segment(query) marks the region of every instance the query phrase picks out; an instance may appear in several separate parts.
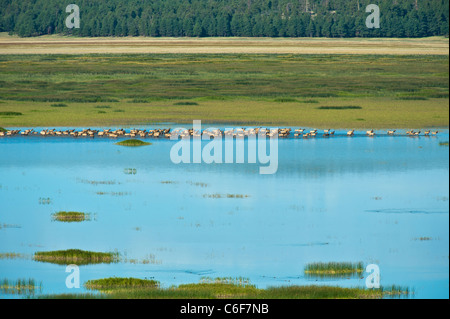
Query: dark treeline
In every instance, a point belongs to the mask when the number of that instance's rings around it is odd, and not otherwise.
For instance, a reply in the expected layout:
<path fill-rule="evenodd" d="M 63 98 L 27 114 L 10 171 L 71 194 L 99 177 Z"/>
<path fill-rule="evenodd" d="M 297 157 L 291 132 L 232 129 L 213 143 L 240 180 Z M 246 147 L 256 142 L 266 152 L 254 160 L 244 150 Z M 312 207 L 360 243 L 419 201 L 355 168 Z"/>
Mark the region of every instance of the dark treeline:
<path fill-rule="evenodd" d="M 0 0 L 0 31 L 23 36 L 34 36 L 48 34 L 71 34 L 79 36 L 116 36 L 225 37 L 229 36 L 250 37 L 404 37 L 449 36 L 449 0 L 443 0 L 62 0 Z M 367 29 L 365 22 L 368 15 L 365 11 L 366 6 L 371 3 L 379 5 L 381 14 L 381 29 Z M 69 29 L 65 27 L 65 19 L 69 14 L 65 12 L 66 5 L 76 3 L 80 9 L 81 24 L 79 29 Z"/>

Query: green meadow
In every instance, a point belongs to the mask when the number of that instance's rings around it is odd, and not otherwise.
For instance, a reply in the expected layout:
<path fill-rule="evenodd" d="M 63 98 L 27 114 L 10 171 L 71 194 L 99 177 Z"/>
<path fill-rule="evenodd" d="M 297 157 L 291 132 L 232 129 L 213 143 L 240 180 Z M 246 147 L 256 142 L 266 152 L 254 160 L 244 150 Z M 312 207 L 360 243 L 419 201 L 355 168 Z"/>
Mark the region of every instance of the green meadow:
<path fill-rule="evenodd" d="M 207 123 L 225 123 L 255 125 L 285 125 L 324 128 L 406 128 L 447 127 L 449 119 L 449 56 L 351 55 L 238 54 L 129 54 L 91 55 L 0 55 L 0 127 L 19 127 L 144 125 L 160 122 L 192 123 L 195 118 Z"/>

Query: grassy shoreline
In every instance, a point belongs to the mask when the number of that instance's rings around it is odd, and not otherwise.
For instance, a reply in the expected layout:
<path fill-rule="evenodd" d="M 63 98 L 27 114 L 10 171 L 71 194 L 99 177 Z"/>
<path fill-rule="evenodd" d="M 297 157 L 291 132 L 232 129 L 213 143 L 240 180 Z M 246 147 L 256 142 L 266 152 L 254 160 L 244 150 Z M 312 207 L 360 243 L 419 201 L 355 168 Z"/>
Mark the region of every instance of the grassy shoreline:
<path fill-rule="evenodd" d="M 118 278 L 114 277 L 88 281 L 84 284 L 87 289 L 97 291 L 97 294 L 69 294 L 40 296 L 40 298 L 59 299 L 79 298 L 143 299 L 377 299 L 397 297 L 408 297 L 413 293 L 409 288 L 397 286 L 381 287 L 381 289 L 368 289 L 360 287 L 342 288 L 344 287 L 311 285 L 305 286 L 291 286 L 269 287 L 265 289 L 258 288 L 246 281 L 236 280 L 230 280 L 230 278 L 218 278 L 209 281 L 189 284 L 184 284 L 167 288 L 161 288 L 159 282 L 152 280 L 129 278 Z"/>

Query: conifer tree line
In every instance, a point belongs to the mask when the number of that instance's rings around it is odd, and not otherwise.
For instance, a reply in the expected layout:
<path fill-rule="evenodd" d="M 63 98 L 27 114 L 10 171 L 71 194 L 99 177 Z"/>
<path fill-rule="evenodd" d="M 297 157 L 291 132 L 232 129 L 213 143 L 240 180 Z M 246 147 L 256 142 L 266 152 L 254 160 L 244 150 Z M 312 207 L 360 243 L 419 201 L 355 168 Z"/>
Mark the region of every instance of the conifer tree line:
<path fill-rule="evenodd" d="M 95 37 L 118 36 L 189 37 L 377 37 L 408 37 L 449 36 L 449 0 L 443 0 L 0 0 L 0 31 L 25 37 L 53 34 L 70 34 L 78 36 Z M 68 4 L 77 4 L 80 9 L 80 29 L 68 29 L 64 23 L 68 15 L 65 10 Z M 368 29 L 365 22 L 368 14 L 365 9 L 368 4 L 379 5 L 381 17 L 380 29 Z"/>

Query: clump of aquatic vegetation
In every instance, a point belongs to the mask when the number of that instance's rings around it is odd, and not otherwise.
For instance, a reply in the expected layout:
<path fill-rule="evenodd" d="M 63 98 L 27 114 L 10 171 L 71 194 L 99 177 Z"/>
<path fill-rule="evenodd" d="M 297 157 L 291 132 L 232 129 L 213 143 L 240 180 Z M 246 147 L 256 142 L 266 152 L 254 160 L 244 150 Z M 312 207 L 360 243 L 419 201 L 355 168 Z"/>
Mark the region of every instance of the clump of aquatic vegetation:
<path fill-rule="evenodd" d="M 315 276 L 342 276 L 358 274 L 364 272 L 364 264 L 361 262 L 356 263 L 346 262 L 330 262 L 326 263 L 320 262 L 316 262 L 314 263 L 310 263 L 305 266 L 304 271 L 306 275 Z"/>
<path fill-rule="evenodd" d="M 406 287 L 395 285 L 391 285 L 393 286 L 385 287 L 380 287 L 381 293 L 386 297 L 407 297 L 414 294 L 414 290 L 412 290 L 408 287 Z"/>
<path fill-rule="evenodd" d="M 241 277 L 218 277 L 214 278 L 208 277 L 203 277 L 200 279 L 200 283 L 205 284 L 227 284 L 245 287 L 249 286 L 256 287 L 253 285 L 251 285 L 250 280 L 249 278 Z"/>
<path fill-rule="evenodd" d="M 440 142 L 439 145 L 442 146 L 447 146 L 448 147 L 449 145 L 449 141 L 445 141 L 447 142 Z"/>
<path fill-rule="evenodd" d="M 249 196 L 250 195 L 238 194 L 204 194 L 203 197 L 206 198 L 213 198 L 217 199 L 224 198 L 240 198 L 238 199 L 248 198 Z"/>
<path fill-rule="evenodd" d="M 137 171 L 137 169 L 135 168 L 125 168 L 124 171 L 125 174 L 130 175 L 136 175 Z"/>
<path fill-rule="evenodd" d="M 7 259 L 5 260 L 11 259 L 9 260 L 16 259 L 24 259 L 28 258 L 28 256 L 20 253 L 9 252 L 11 253 L 0 253 L 0 260 L 2 260 Z"/>
<path fill-rule="evenodd" d="M 52 203 L 52 202 L 51 198 L 41 198 L 43 197 L 39 198 L 39 204 L 42 205 L 48 205 Z"/>
<path fill-rule="evenodd" d="M 152 143 L 146 142 L 140 140 L 132 139 L 128 139 L 130 140 L 126 140 L 116 143 L 116 145 L 124 146 L 133 147 L 143 146 L 152 145 Z"/>
<path fill-rule="evenodd" d="M 208 186 L 208 184 L 201 182 L 193 182 L 191 181 L 186 183 L 190 184 L 188 185 L 203 187 L 201 188 L 206 187 Z"/>
<path fill-rule="evenodd" d="M 75 249 L 71 249 L 69 250 L 52 251 L 38 252 L 35 253 L 33 259 L 37 261 L 46 262 L 64 265 L 72 264 L 81 265 L 93 264 L 106 263 L 114 263 L 119 262 L 120 258 L 118 252 L 98 252 L 86 251 Z"/>
<path fill-rule="evenodd" d="M 37 284 L 34 279 L 20 279 L 13 281 L 6 279 L 0 280 L 0 293 L 7 294 L 29 295 L 33 295 L 42 291 L 42 283 Z"/>
<path fill-rule="evenodd" d="M 91 220 L 91 215 L 86 213 L 80 212 L 70 212 L 63 211 L 52 214 L 52 219 L 56 221 L 65 222 L 78 222 L 87 221 Z"/>
<path fill-rule="evenodd" d="M 370 289 L 358 287 L 349 288 L 345 288 L 333 286 L 292 286 L 270 287 L 266 289 L 260 289 L 253 285 L 246 278 L 204 278 L 198 283 L 184 284 L 167 288 L 161 288 L 159 282 L 154 280 L 130 278 L 104 278 L 106 279 L 93 280 L 89 281 L 85 284 L 86 288 L 101 291 L 99 295 L 90 295 L 95 298 L 130 299 L 168 299 L 172 298 L 179 299 L 343 299 L 378 299 L 407 296 L 411 294 L 411 290 L 399 286 L 383 287 L 379 289 Z M 43 298 L 67 298 L 67 295 L 50 295 Z M 74 298 L 78 295 L 73 294 Z"/>
<path fill-rule="evenodd" d="M 132 194 L 128 192 L 103 192 L 99 191 L 101 192 L 96 192 L 97 195 L 103 195 L 120 196 L 124 196 Z"/>
<path fill-rule="evenodd" d="M 88 289 L 93 290 L 106 291 L 114 289 L 130 289 L 141 288 L 154 289 L 159 287 L 159 282 L 154 280 L 131 278 L 119 278 L 114 277 L 110 278 L 100 279 L 94 280 L 90 280 L 85 283 L 85 287 Z"/>
<path fill-rule="evenodd" d="M 52 107 L 66 107 L 69 105 L 62 103 L 55 103 L 50 105 Z"/>
<path fill-rule="evenodd" d="M 431 237 L 416 237 L 418 238 L 414 238 L 414 240 L 419 241 L 430 241 L 434 239 Z"/>
<path fill-rule="evenodd" d="M 162 181 L 159 183 L 164 184 L 178 184 L 178 182 L 174 181 Z"/>
<path fill-rule="evenodd" d="M 150 255 L 145 256 L 145 258 L 138 260 L 140 259 L 129 259 L 125 258 L 123 261 L 123 262 L 127 262 L 131 264 L 149 264 L 158 265 L 162 264 L 162 261 L 157 259 L 156 260 L 156 256 L 152 254 L 148 254 Z"/>
<path fill-rule="evenodd" d="M 97 186 L 98 185 L 110 185 L 121 184 L 114 181 L 95 181 L 91 180 L 81 179 L 82 180 L 77 180 L 81 183 L 93 185 Z"/>

